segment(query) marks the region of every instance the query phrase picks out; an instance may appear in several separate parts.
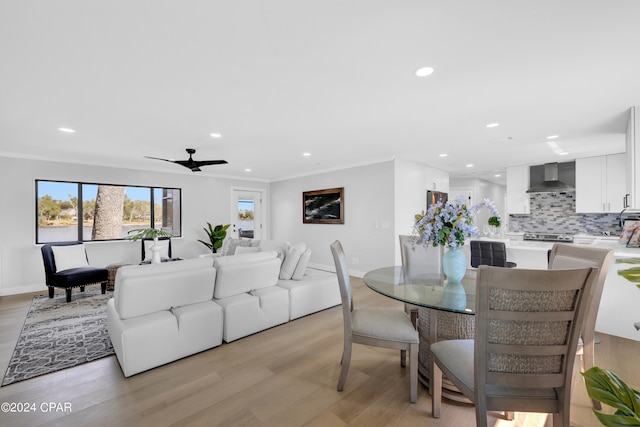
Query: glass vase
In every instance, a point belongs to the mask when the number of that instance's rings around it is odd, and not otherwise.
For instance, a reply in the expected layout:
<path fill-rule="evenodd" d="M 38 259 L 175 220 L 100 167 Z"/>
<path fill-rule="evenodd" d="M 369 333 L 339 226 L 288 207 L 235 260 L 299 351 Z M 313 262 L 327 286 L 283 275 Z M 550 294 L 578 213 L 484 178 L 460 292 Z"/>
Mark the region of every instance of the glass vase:
<path fill-rule="evenodd" d="M 465 275 L 467 267 L 467 262 L 465 254 L 461 251 L 460 247 L 450 247 L 444 254 L 442 259 L 443 269 L 449 283 L 454 282 L 459 283 Z"/>

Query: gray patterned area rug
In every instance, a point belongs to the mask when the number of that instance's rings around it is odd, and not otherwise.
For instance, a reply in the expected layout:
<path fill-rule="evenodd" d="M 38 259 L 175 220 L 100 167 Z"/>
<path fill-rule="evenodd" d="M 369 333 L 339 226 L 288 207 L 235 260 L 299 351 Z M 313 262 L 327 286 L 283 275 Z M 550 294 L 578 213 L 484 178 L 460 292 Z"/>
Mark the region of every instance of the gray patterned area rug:
<path fill-rule="evenodd" d="M 34 297 L 3 381 L 3 386 L 78 365 L 114 354 L 111 342 L 107 331 L 106 308 L 107 300 L 112 296 L 110 291 L 102 295 L 99 286 L 89 286 L 84 293 L 74 290 L 71 303 L 67 303 L 63 294 L 57 294 L 52 300 L 47 295 Z"/>

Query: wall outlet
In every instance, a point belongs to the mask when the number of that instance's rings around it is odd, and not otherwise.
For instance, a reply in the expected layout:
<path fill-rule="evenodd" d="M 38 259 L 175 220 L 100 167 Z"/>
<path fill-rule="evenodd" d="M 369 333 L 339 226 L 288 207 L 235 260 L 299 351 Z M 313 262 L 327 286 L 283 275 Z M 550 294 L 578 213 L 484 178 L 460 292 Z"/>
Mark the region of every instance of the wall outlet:
<path fill-rule="evenodd" d="M 352 258 L 352 264 L 355 265 L 359 265 L 359 259 L 357 258 Z"/>

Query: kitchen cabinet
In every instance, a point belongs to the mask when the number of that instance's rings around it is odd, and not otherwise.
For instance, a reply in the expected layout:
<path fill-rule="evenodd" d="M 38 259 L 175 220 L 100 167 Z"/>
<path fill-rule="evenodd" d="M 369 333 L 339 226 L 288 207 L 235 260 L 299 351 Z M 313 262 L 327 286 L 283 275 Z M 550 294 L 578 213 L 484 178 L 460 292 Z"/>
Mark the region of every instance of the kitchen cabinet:
<path fill-rule="evenodd" d="M 576 159 L 576 212 L 583 213 L 620 212 L 624 207 L 623 203 L 626 192 L 626 158 L 624 153 L 611 155 Z"/>
<path fill-rule="evenodd" d="M 529 167 L 525 165 L 513 166 L 507 168 L 507 215 L 512 214 L 530 214 L 529 195 L 527 192 L 529 185 Z"/>

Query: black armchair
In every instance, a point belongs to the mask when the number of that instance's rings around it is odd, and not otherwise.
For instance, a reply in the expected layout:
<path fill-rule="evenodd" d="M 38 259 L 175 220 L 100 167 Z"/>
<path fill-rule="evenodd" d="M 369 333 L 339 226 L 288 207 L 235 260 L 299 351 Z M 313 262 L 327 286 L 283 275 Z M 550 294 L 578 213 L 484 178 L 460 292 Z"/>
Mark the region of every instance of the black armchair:
<path fill-rule="evenodd" d="M 506 261 L 506 246 L 504 242 L 494 241 L 470 240 L 471 262 L 471 266 L 475 268 L 481 265 L 504 267 L 512 268 L 518 266 L 513 262 Z"/>
<path fill-rule="evenodd" d="M 84 292 L 85 286 L 100 283 L 102 294 L 106 293 L 108 274 L 108 270 L 104 268 L 85 266 L 70 268 L 61 271 L 57 271 L 54 253 L 52 246 L 69 246 L 82 244 L 82 242 L 63 242 L 61 243 L 47 244 L 43 245 L 41 249 L 43 258 L 45 273 L 46 284 L 49 292 L 49 298 L 53 298 L 54 294 L 54 288 L 56 287 L 65 289 L 67 303 L 71 301 L 71 290 L 75 287 L 79 287 L 81 292 Z"/>

